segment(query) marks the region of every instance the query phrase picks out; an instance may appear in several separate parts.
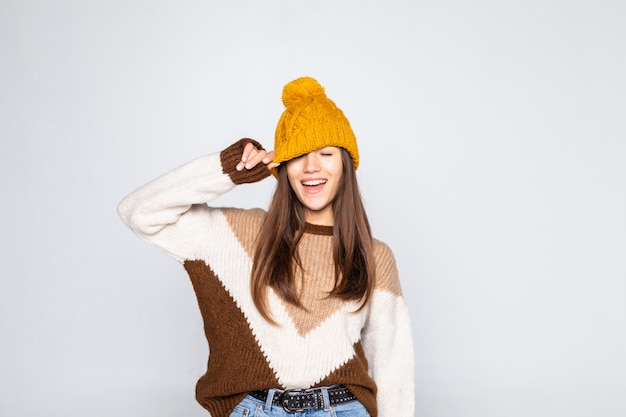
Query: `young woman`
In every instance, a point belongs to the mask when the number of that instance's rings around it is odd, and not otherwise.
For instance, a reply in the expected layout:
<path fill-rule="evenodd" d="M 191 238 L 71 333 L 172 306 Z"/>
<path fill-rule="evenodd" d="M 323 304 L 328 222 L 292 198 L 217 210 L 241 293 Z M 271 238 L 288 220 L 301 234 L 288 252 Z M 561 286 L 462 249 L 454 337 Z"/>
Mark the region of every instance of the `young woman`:
<path fill-rule="evenodd" d="M 402 294 L 394 257 L 388 245 L 373 238 L 359 192 L 355 171 L 359 163 L 357 141 L 346 117 L 315 79 L 306 76 L 288 83 L 283 90 L 284 111 L 276 129 L 274 151 L 267 152 L 258 142 L 243 138 L 222 151 L 199 158 L 160 177 L 128 195 L 117 208 L 122 220 L 138 235 L 183 264 L 194 285 L 210 350 L 206 373 L 197 381 L 196 398 L 214 417 L 261 415 L 266 416 L 359 416 L 386 417 L 413 416 L 414 403 L 413 354 L 409 317 Z M 207 203 L 239 184 L 261 181 L 272 174 L 278 179 L 269 210 L 210 207 Z"/>

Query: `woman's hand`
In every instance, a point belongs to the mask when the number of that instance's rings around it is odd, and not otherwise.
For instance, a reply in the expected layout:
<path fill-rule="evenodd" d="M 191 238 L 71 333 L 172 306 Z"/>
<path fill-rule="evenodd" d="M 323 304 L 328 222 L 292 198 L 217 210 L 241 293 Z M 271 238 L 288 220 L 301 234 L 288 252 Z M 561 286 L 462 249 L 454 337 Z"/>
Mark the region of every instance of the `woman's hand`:
<path fill-rule="evenodd" d="M 262 149 L 258 149 L 253 143 L 248 143 L 245 147 L 241 157 L 241 161 L 237 164 L 236 169 L 241 172 L 244 168 L 248 170 L 252 169 L 260 163 L 262 163 L 266 165 L 268 169 L 272 169 L 280 165 L 279 163 L 273 163 L 272 161 L 275 156 L 275 152 L 273 151 L 268 152 Z"/>

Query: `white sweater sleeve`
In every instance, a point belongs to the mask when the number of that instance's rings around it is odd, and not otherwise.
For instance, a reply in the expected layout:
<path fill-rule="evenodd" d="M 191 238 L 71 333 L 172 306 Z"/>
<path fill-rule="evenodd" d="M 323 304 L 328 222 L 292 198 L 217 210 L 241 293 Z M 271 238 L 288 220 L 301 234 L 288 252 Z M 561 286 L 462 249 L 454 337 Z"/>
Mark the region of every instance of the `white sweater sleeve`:
<path fill-rule="evenodd" d="M 389 262 L 382 268 L 377 268 L 379 276 L 382 272 L 386 275 L 383 279 L 391 283 L 378 288 L 372 294 L 368 320 L 363 335 L 363 345 L 369 366 L 369 371 L 377 385 L 377 404 L 379 417 L 413 416 L 415 406 L 414 357 L 412 333 L 410 323 L 409 313 L 400 289 L 395 262 L 392 254 L 388 250 Z"/>
<path fill-rule="evenodd" d="M 234 167 L 245 143 L 255 141 L 242 139 L 221 152 L 200 157 L 165 174 L 137 189 L 122 200 L 117 209 L 119 215 L 125 224 L 140 237 L 160 249 L 180 262 L 189 259 L 195 259 L 203 252 L 203 246 L 211 236 L 212 224 L 221 219 L 219 209 L 208 207 L 206 203 L 231 190 L 236 184 L 257 181 L 270 175 L 266 167 L 260 165 L 248 171 L 237 172 Z"/>

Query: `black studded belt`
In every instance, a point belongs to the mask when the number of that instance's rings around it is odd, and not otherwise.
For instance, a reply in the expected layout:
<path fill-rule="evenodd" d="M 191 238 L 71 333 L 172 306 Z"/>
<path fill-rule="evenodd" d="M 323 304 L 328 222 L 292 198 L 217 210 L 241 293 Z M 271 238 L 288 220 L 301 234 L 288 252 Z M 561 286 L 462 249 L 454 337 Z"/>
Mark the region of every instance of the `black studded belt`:
<path fill-rule="evenodd" d="M 322 390 L 321 388 L 313 388 L 309 389 L 289 389 L 284 391 L 276 390 L 271 405 L 280 406 L 286 411 L 292 413 L 300 412 L 311 409 L 324 409 L 325 407 Z M 327 388 L 330 404 L 331 405 L 346 403 L 357 399 L 344 385 L 335 385 Z M 266 401 L 269 394 L 269 390 L 259 390 L 248 393 L 253 397 L 262 401 Z"/>

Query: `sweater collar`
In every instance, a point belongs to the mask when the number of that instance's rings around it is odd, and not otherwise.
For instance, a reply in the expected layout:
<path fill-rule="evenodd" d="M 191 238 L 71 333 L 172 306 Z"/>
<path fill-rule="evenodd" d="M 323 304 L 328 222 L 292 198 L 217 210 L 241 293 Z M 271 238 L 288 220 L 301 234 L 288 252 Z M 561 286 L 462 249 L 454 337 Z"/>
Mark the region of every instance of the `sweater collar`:
<path fill-rule="evenodd" d="M 311 223 L 305 223 L 304 233 L 308 233 L 316 235 L 327 235 L 332 236 L 333 234 L 333 226 L 320 225 L 316 225 Z"/>

